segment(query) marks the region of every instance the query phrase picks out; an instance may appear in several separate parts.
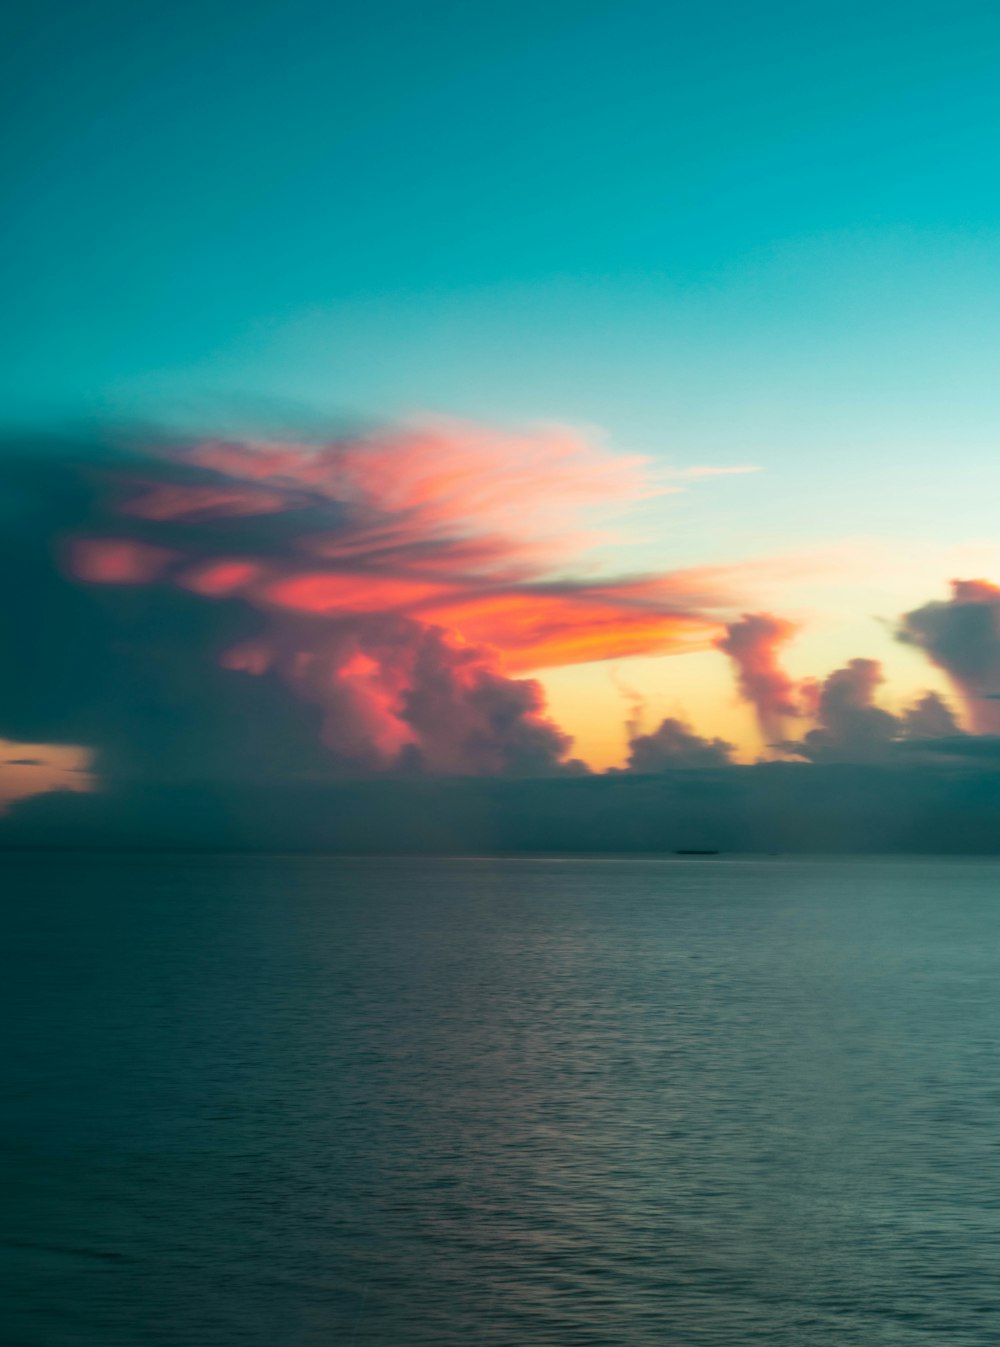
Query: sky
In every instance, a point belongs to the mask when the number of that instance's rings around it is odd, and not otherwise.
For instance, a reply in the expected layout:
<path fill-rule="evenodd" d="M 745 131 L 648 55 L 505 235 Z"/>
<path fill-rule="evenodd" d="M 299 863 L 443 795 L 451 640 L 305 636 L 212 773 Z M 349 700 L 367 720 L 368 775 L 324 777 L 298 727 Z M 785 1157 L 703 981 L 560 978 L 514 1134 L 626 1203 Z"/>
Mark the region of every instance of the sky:
<path fill-rule="evenodd" d="M 927 690 L 945 699 L 961 733 L 990 734 L 991 672 L 975 683 L 924 633 L 906 638 L 904 615 L 958 602 L 951 581 L 1000 580 L 994 503 L 1000 483 L 1000 284 L 996 150 L 1000 14 L 986 3 L 837 6 L 551 2 L 530 5 L 243 3 L 66 6 L 42 1 L 11 11 L 0 85 L 8 134 L 0 151 L 5 312 L 0 397 L 5 456 L 20 475 L 32 453 L 78 502 L 71 521 L 50 487 L 31 486 L 37 533 L 48 537 L 54 575 L 88 593 L 109 583 L 66 561 L 66 534 L 122 538 L 138 459 L 159 487 L 213 472 L 193 447 L 227 435 L 244 456 L 220 475 L 243 488 L 262 443 L 330 444 L 338 473 L 349 442 L 406 458 L 428 426 L 473 463 L 489 441 L 489 481 L 520 473 L 515 522 L 460 496 L 448 539 L 504 535 L 494 559 L 573 535 L 508 587 L 570 582 L 575 594 L 601 579 L 662 578 L 656 622 L 686 620 L 697 639 L 594 644 L 594 658 L 566 660 L 538 641 L 516 644 L 504 624 L 436 608 L 444 629 L 497 650 L 496 677 L 538 679 L 539 717 L 575 739 L 570 753 L 594 770 L 629 767 L 635 742 L 669 719 L 751 763 L 775 740 L 828 732 L 808 688 L 858 660 L 878 661 L 883 682 L 849 684 L 900 722 Z M 108 756 L 107 735 L 12 711 L 0 723 L 3 798 L 37 793 L 32 780 L 87 788 L 86 762 Z M 770 725 L 720 642 L 745 611 L 790 624 L 777 642 L 791 710 Z M 348 504 L 398 522 L 390 469 Z M 115 444 L 117 485 L 81 496 L 80 461 L 102 462 Z M 224 551 L 222 514 L 202 513 L 181 549 Z M 959 615 L 995 625 L 995 599 L 966 590 Z M 601 461 L 604 485 L 582 500 L 573 482 Z M 694 594 L 670 576 L 712 575 L 712 594 Z M 256 594 L 239 600 L 273 626 L 276 607 Z M 150 533 L 181 524 L 144 521 L 140 545 L 173 549 Z M 239 545 L 273 555 L 276 539 L 256 534 Z M 177 585 L 177 557 L 148 586 Z M 409 515 L 441 543 L 444 521 Z M 483 581 L 463 560 L 462 585 Z"/>

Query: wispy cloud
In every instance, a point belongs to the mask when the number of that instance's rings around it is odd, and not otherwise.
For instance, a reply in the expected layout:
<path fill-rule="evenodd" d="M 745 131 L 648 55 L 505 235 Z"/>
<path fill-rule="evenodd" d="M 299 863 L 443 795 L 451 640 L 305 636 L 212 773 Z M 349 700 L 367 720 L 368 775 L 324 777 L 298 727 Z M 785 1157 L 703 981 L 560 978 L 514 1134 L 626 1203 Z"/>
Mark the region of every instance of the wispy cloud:
<path fill-rule="evenodd" d="M 120 437 L 20 453 L 9 445 L 2 470 L 19 479 L 46 539 L 12 540 L 11 570 L 27 576 L 22 607 L 53 614 L 39 680 L 22 679 L 8 713 L 16 730 L 73 734 L 94 747 L 104 774 L 218 776 L 357 770 L 491 774 L 577 771 L 568 739 L 549 718 L 539 685 L 516 675 L 566 664 L 708 648 L 733 606 L 733 575 L 706 569 L 618 577 L 593 569 L 594 552 L 613 540 L 615 517 L 663 491 L 645 459 L 617 454 L 567 430 L 547 428 L 519 435 L 451 422 L 431 421 L 393 429 L 301 440 L 146 435 L 125 446 Z M 69 625 L 89 633 L 79 652 L 80 693 L 59 677 L 60 610 L 64 638 Z M 304 747 L 311 726 L 319 754 Z"/>
<path fill-rule="evenodd" d="M 207 597 L 238 597 L 264 611 L 324 619 L 351 614 L 392 614 L 442 626 L 469 641 L 493 646 L 506 670 L 516 671 L 690 647 L 708 643 L 719 621 L 708 611 L 728 601 L 717 576 L 707 570 L 601 581 L 572 578 L 572 570 L 605 535 L 594 522 L 612 506 L 632 504 L 656 493 L 641 458 L 610 454 L 565 431 L 511 437 L 461 425 L 437 425 L 315 445 L 207 441 L 184 446 L 118 473 L 112 481 L 107 532 L 74 538 L 69 554 L 73 574 L 87 583 L 144 584 L 161 579 Z"/>

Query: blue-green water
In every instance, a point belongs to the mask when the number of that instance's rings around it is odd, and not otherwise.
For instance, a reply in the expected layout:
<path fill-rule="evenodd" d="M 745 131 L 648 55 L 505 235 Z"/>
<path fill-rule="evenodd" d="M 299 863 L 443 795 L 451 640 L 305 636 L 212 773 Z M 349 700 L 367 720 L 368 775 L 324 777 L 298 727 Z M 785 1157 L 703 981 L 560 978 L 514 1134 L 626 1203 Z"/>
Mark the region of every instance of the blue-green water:
<path fill-rule="evenodd" d="M 992 861 L 739 859 L 434 861 L 23 855 L 0 859 L 7 1036 L 0 1117 L 4 1291 L 0 1339 L 6 1347 L 345 1347 L 356 1345 L 774 1347 L 995 1344 L 1000 1338 L 1000 864 Z"/>

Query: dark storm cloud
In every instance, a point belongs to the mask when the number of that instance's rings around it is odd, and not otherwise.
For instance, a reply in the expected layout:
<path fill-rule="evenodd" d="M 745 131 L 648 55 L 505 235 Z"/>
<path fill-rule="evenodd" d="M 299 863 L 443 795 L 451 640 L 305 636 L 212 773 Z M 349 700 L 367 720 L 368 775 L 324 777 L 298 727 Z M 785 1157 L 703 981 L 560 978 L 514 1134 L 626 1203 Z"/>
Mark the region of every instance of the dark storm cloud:
<path fill-rule="evenodd" d="M 6 657 L 0 664 L 0 736 L 23 743 L 76 743 L 95 750 L 97 770 L 111 778 L 155 775 L 163 779 L 213 776 L 237 780 L 319 767 L 315 711 L 290 701 L 275 679 L 238 680 L 217 664 L 223 647 L 256 634 L 254 617 L 236 605 L 218 606 L 210 615 L 193 595 L 163 587 L 111 589 L 82 586 L 70 578 L 59 563 L 59 539 L 103 520 L 103 475 L 123 457 L 107 444 L 47 439 L 6 445 L 0 455 L 0 492 L 6 513 L 0 537 L 0 567 L 6 579 L 0 610 L 0 632 Z"/>
<path fill-rule="evenodd" d="M 951 597 L 947 600 L 930 602 L 904 615 L 897 630 L 898 639 L 922 649 L 930 660 L 948 675 L 964 700 L 970 725 L 979 733 L 1000 733 L 1000 607 L 1000 588 L 984 580 L 953 580 Z"/>
<path fill-rule="evenodd" d="M 595 580 L 573 578 L 573 565 L 592 543 L 588 510 L 648 495 L 641 459 L 618 457 L 560 430 L 518 436 L 449 422 L 415 427 L 260 440 L 181 437 L 152 432 L 7 438 L 0 446 L 0 511 L 5 516 L 0 562 L 9 581 L 0 617 L 7 658 L 0 674 L 0 735 L 21 743 L 71 743 L 92 751 L 97 780 L 307 780 L 333 773 L 578 774 L 569 739 L 549 718 L 539 685 L 522 675 L 533 669 L 645 653 L 706 648 L 719 630 L 720 575 L 707 571 Z"/>
<path fill-rule="evenodd" d="M 50 437 L 10 440 L 0 447 L 0 564 L 7 579 L 0 615 L 5 657 L 0 673 L 0 736 L 22 743 L 65 742 L 92 748 L 100 780 L 294 780 L 358 770 L 518 773 L 583 770 L 568 755 L 570 741 L 547 717 L 537 683 L 509 677 L 486 650 L 460 640 L 396 602 L 471 567 L 492 570 L 503 553 L 501 541 L 457 538 L 414 509 L 390 517 L 347 506 L 311 481 L 308 454 L 277 466 L 237 447 L 213 446 L 207 464 L 166 457 L 154 437 L 136 451 L 109 440 Z M 535 585 L 529 602 L 557 609 L 576 600 L 567 585 L 546 591 Z M 233 476 L 232 458 L 247 472 L 274 468 L 281 490 Z M 491 602 L 527 594 L 524 584 L 508 576 L 499 594 L 490 580 Z M 413 573 L 413 564 L 433 569 L 430 578 Z"/>

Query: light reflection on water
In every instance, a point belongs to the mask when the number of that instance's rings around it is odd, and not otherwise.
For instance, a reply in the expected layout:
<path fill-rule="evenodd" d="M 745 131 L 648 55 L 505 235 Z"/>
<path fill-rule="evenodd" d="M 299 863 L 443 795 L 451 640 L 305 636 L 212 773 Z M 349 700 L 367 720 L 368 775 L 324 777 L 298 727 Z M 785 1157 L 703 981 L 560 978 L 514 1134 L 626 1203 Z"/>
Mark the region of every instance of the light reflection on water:
<path fill-rule="evenodd" d="M 318 1347 L 329 1344 L 719 1345 L 992 1344 L 1000 1339 L 994 1245 L 1000 1212 L 1000 865 L 992 861 L 731 859 L 457 861 L 18 856 L 0 860 L 5 895 L 4 990 L 15 1031 L 3 1096 L 5 1342 L 23 1347 Z"/>

